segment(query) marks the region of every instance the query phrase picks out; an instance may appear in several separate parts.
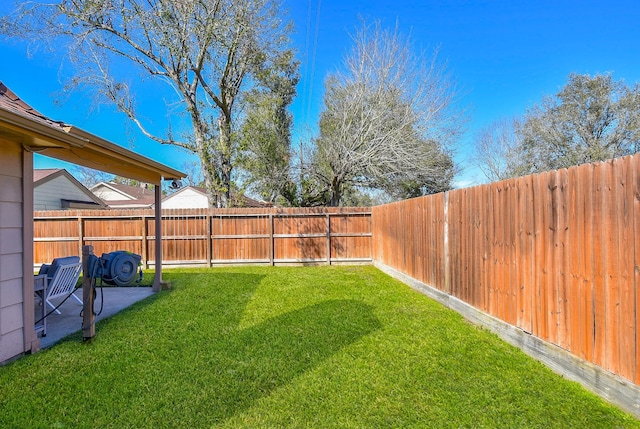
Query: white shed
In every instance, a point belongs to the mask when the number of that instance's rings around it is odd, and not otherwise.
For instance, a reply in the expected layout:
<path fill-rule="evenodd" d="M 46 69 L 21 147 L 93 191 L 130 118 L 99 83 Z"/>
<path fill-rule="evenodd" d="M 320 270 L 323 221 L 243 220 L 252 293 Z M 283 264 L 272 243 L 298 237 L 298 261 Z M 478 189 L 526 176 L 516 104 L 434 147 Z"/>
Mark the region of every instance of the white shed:
<path fill-rule="evenodd" d="M 162 201 L 162 207 L 166 209 L 195 208 L 210 208 L 208 196 L 204 189 L 191 186 L 187 186 L 165 197 Z"/>
<path fill-rule="evenodd" d="M 206 189 L 199 187 L 191 186 L 187 186 L 165 197 L 162 201 L 162 207 L 168 209 L 185 209 L 208 208 L 213 208 L 209 201 L 208 195 Z M 253 199 L 242 194 L 231 193 L 231 197 L 235 207 L 253 207 L 258 208 L 273 207 L 273 204 Z"/>

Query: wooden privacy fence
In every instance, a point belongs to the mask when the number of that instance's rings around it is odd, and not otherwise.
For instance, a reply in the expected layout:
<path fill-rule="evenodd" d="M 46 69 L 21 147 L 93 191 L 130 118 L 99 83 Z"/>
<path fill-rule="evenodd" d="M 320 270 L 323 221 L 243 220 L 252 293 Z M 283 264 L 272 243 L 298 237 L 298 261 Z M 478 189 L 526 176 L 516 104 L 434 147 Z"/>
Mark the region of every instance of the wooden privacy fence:
<path fill-rule="evenodd" d="M 326 208 L 320 209 L 216 209 L 162 210 L 162 233 L 163 265 L 177 265 L 260 264 L 350 263 L 371 262 L 371 214 L 368 208 Z M 96 255 L 117 250 L 127 250 L 141 255 L 145 266 L 153 265 L 155 260 L 155 223 L 153 210 L 70 210 L 66 211 L 38 211 L 34 213 L 34 265 L 48 263 L 57 256 L 79 255 L 83 245 L 93 245 Z"/>
<path fill-rule="evenodd" d="M 372 208 L 373 242 L 373 259 L 460 299 L 483 311 L 627 379 L 640 384 L 640 222 L 640 154 L 603 163 L 591 164 L 514 179 Z"/>

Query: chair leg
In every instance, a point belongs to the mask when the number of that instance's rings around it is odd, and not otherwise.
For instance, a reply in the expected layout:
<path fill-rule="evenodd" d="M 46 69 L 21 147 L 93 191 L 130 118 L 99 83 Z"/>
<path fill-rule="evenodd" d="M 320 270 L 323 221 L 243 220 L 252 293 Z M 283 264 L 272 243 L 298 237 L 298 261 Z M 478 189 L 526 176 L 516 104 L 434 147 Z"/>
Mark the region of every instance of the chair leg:
<path fill-rule="evenodd" d="M 82 300 L 75 295 L 75 293 L 71 293 L 73 294 L 71 295 L 78 303 L 83 304 L 84 304 Z"/>
<path fill-rule="evenodd" d="M 46 302 L 53 310 L 54 308 L 54 312 L 59 315 L 62 313 L 57 309 L 55 307 L 49 300 L 46 300 Z"/>
<path fill-rule="evenodd" d="M 46 309 L 46 305 L 42 295 L 40 294 L 44 291 L 36 291 L 34 294 L 35 298 L 40 302 L 37 304 L 40 308 L 40 315 L 41 319 L 40 320 L 42 324 L 39 329 L 41 333 L 41 337 L 46 337 L 47 331 Z"/>

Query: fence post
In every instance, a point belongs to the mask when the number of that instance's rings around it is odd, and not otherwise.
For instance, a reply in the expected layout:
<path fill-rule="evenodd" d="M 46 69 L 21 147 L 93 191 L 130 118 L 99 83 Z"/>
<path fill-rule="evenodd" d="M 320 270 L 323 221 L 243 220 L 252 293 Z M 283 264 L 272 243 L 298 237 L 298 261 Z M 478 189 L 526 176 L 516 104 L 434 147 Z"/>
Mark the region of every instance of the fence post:
<path fill-rule="evenodd" d="M 330 215 L 328 212 L 326 215 L 326 228 L 327 250 L 327 264 L 331 266 L 331 238 L 330 219 Z"/>
<path fill-rule="evenodd" d="M 275 254 L 274 231 L 274 220 L 273 213 L 269 213 L 269 223 L 270 227 L 269 232 L 269 251 L 270 263 L 273 267 L 275 264 Z"/>
<path fill-rule="evenodd" d="M 79 242 L 78 249 L 80 255 L 84 254 L 83 253 L 84 239 L 84 221 L 82 217 L 83 216 L 78 216 L 78 244 Z"/>
<path fill-rule="evenodd" d="M 213 229 L 213 216 L 210 208 L 206 213 L 207 225 L 206 232 L 207 230 L 206 249 L 207 267 L 212 267 L 213 251 L 212 247 L 213 239 L 212 241 Z"/>
<path fill-rule="evenodd" d="M 444 256 L 444 262 L 445 292 L 449 295 L 451 290 L 450 277 L 450 265 L 449 242 L 449 222 L 448 218 L 449 206 L 449 190 L 444 193 Z"/>

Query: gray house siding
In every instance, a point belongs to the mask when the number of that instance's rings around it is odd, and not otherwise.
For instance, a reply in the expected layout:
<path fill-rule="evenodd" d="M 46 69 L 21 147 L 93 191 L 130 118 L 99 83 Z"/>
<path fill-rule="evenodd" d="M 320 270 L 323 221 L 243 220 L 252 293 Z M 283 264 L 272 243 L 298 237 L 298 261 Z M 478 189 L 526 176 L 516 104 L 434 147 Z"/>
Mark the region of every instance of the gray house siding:
<path fill-rule="evenodd" d="M 86 201 L 90 202 L 86 195 L 76 185 L 72 183 L 64 176 L 60 176 L 38 186 L 34 190 L 34 210 L 58 210 L 63 208 L 61 203 L 62 201 L 61 196 L 69 200 Z"/>
<path fill-rule="evenodd" d="M 0 363 L 19 355 L 25 351 L 25 338 L 24 323 L 25 319 L 24 306 L 24 244 L 23 205 L 24 201 L 23 182 L 23 155 L 21 145 L 8 141 L 0 139 Z"/>

